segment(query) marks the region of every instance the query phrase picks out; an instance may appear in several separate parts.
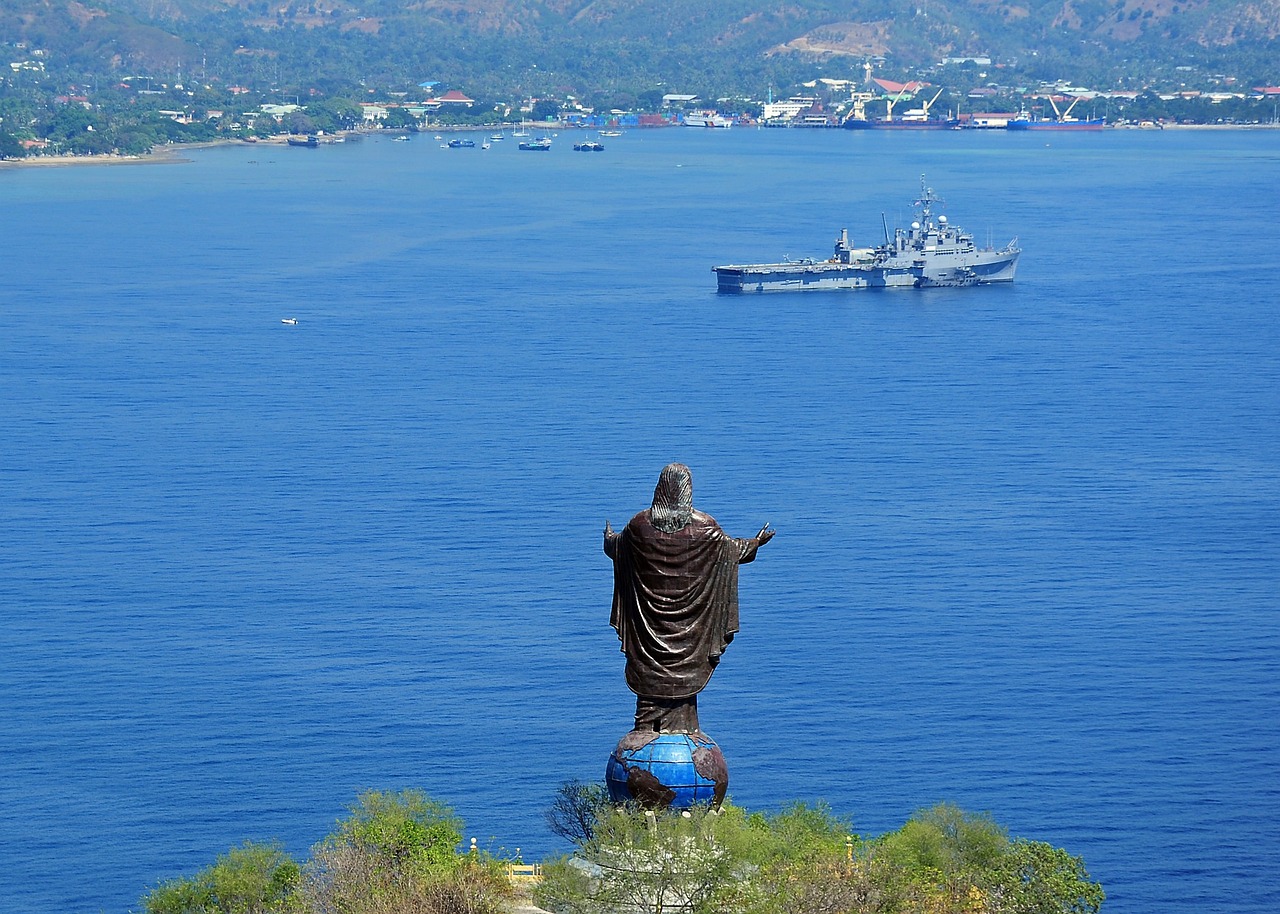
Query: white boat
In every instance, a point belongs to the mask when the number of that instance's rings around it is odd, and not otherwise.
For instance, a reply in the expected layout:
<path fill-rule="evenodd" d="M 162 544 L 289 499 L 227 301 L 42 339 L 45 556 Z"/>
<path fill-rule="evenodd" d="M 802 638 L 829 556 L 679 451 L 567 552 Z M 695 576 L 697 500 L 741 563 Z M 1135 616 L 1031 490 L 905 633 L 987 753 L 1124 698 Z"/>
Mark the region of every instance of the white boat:
<path fill-rule="evenodd" d="M 281 319 L 282 324 L 289 325 L 297 325 L 299 321 L 295 318 L 287 317 Z"/>
<path fill-rule="evenodd" d="M 684 115 L 683 122 L 684 126 L 726 129 L 731 127 L 733 123 L 732 119 L 716 113 L 692 113 Z"/>

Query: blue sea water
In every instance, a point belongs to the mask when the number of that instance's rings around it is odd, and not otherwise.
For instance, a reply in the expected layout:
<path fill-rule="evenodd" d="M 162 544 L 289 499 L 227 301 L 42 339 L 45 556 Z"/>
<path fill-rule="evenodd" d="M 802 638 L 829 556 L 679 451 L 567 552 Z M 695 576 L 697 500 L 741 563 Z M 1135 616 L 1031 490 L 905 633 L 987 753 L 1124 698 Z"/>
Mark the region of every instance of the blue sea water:
<path fill-rule="evenodd" d="M 537 157 L 513 147 L 446 151 L 426 135 L 304 150 L 250 145 L 194 151 L 183 164 L 0 171 L 0 909 L 27 912 L 128 912 L 151 885 L 199 869 L 240 841 L 277 839 L 302 858 L 363 789 L 418 786 L 454 806 L 482 846 L 539 857 L 564 850 L 541 816 L 562 781 L 597 780 L 633 709 L 608 615 L 612 577 L 599 532 L 647 505 L 660 467 L 675 459 L 693 467 L 696 503 L 740 537 L 771 521 L 780 534 L 742 574 L 742 630 L 701 700 L 702 723 L 728 756 L 733 801 L 756 810 L 821 798 L 868 836 L 896 828 L 916 809 L 947 800 L 1082 856 L 1117 914 L 1251 914 L 1280 908 L 1280 247 L 1276 246 L 1280 132 L 1111 132 L 1090 135 L 658 130 L 608 140 L 605 154 L 574 155 L 569 133 Z M 906 221 L 923 172 L 955 222 L 1000 244 L 1017 234 L 1025 254 L 1010 287 L 717 297 L 712 264 L 823 255 L 842 226 L 861 244 Z"/>

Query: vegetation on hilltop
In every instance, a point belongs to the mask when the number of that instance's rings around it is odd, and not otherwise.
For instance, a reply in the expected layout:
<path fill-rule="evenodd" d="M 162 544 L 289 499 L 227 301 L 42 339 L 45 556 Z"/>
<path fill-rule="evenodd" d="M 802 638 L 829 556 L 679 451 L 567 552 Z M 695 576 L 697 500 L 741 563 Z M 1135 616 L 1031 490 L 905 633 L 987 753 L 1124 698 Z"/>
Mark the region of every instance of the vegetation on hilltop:
<path fill-rule="evenodd" d="M 1066 68 L 1108 66 L 1127 61 L 1130 68 L 1173 57 L 1219 62 L 1227 69 L 1260 66 L 1248 78 L 1270 77 L 1280 33 L 1280 0 L 804 0 L 771 6 L 755 0 L 694 0 L 678 4 L 655 4 L 639 0 L 418 0 L 39 0 L 9 0 L 0 14 L 0 39 L 42 48 L 71 68 L 99 74 L 140 74 L 166 78 L 195 73 L 232 83 L 312 84 L 327 79 L 378 85 L 434 79 L 495 91 L 531 94 L 607 88 L 635 91 L 661 84 L 709 98 L 793 84 L 821 66 L 828 76 L 859 76 L 866 57 L 887 58 L 891 67 L 903 69 L 926 65 L 946 56 L 986 56 L 1022 64 L 1042 58 Z"/>
<path fill-rule="evenodd" d="M 1101 886 L 1091 880 L 1080 859 L 1046 843 L 1013 838 L 988 815 L 968 813 L 948 804 L 917 812 L 900 829 L 877 838 L 861 837 L 824 806 L 793 805 L 775 814 L 750 813 L 737 807 L 652 812 L 611 805 L 601 787 L 574 783 L 562 787 L 548 818 L 556 832 L 574 842 L 574 854 L 545 863 L 533 895 L 538 904 L 557 914 L 613 914 L 618 911 L 682 911 L 691 914 L 915 914 L 1096 914 L 1105 898 Z M 515 894 L 505 861 L 473 848 L 460 852 L 462 824 L 449 809 L 418 791 L 365 793 L 305 863 L 298 864 L 276 844 L 244 843 L 196 874 L 163 882 L 141 899 L 146 914 L 495 914 L 510 909 Z"/>

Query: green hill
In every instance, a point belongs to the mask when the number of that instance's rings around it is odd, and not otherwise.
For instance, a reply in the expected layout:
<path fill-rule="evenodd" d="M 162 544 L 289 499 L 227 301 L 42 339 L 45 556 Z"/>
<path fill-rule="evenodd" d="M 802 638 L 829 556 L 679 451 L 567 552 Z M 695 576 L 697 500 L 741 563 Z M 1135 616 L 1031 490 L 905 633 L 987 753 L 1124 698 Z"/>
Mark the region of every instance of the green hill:
<path fill-rule="evenodd" d="M 660 86 L 710 97 L 791 85 L 814 76 L 860 77 L 863 60 L 882 57 L 885 74 L 901 74 L 947 57 L 981 56 L 1016 65 L 1031 77 L 1117 82 L 1119 71 L 1168 68 L 1186 62 L 1253 81 L 1277 82 L 1280 0 L 822 0 L 766 4 L 756 0 L 405 0 L 8 0 L 0 12 L 0 38 L 18 58 L 24 50 L 44 50 L 50 63 L 80 73 L 169 77 L 193 72 L 221 82 L 320 87 L 329 84 L 383 86 L 439 80 L 486 92 L 642 91 Z"/>

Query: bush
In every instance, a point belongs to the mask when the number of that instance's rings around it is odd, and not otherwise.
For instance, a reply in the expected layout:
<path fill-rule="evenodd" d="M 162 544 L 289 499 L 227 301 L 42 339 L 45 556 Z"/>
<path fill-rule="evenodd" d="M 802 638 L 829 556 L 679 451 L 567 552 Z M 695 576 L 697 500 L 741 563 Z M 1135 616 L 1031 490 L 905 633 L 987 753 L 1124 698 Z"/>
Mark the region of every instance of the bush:
<path fill-rule="evenodd" d="M 987 814 L 972 814 L 945 803 L 914 814 L 901 829 L 870 841 L 851 833 L 851 827 L 824 806 L 793 805 L 773 815 L 749 814 L 729 804 L 716 813 L 704 808 L 682 813 L 615 809 L 599 817 L 591 839 L 580 843 L 575 855 L 548 865 L 534 898 L 555 914 L 604 914 L 617 911 L 686 912 L 693 914 L 1070 914 L 1095 914 L 1105 897 L 1100 886 L 1090 880 L 1081 860 L 1041 842 L 1014 840 Z"/>
<path fill-rule="evenodd" d="M 146 914 L 273 914 L 300 911 L 297 889 L 300 878 L 299 866 L 276 844 L 258 844 L 247 842 L 241 847 L 232 849 L 211 866 L 191 877 L 172 880 L 157 887 L 143 899 Z"/>
<path fill-rule="evenodd" d="M 308 911 L 317 914 L 497 914 L 511 889 L 497 862 L 478 855 L 458 855 L 462 824 L 451 809 L 416 789 L 396 793 L 372 791 L 361 794 L 349 817 L 339 822 L 336 831 L 315 848 L 304 872 L 302 893 Z"/>
<path fill-rule="evenodd" d="M 462 823 L 448 806 L 431 799 L 423 791 L 410 789 L 398 793 L 370 791 L 360 795 L 348 818 L 339 822 L 338 831 L 327 840 L 339 845 L 346 845 L 366 855 L 387 872 L 423 874 L 452 869 L 458 862 L 457 847 L 461 840 Z"/>

